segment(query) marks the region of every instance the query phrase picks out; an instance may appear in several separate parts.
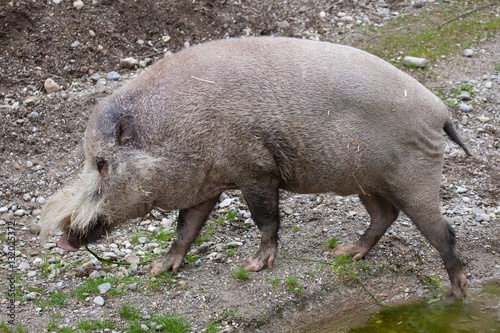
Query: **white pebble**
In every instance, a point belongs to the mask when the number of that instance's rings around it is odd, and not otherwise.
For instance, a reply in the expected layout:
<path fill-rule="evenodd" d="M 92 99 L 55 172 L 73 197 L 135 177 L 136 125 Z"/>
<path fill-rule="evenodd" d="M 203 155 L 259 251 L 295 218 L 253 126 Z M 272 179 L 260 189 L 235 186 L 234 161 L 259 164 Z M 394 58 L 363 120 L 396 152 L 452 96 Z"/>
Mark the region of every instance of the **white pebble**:
<path fill-rule="evenodd" d="M 105 303 L 104 299 L 102 298 L 104 297 L 99 296 L 94 298 L 94 303 L 100 306 L 103 306 Z"/>

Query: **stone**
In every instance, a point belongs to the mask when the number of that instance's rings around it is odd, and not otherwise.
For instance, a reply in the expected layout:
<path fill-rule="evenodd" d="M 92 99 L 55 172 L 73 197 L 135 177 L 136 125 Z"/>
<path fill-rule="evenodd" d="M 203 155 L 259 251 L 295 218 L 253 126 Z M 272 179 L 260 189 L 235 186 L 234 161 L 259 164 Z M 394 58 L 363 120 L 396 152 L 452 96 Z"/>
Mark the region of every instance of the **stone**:
<path fill-rule="evenodd" d="M 285 20 L 277 23 L 278 28 L 285 30 L 290 28 L 290 24 Z"/>
<path fill-rule="evenodd" d="M 125 258 L 125 262 L 132 264 L 139 264 L 140 262 L 140 258 L 133 254 L 130 255 Z"/>
<path fill-rule="evenodd" d="M 100 78 L 101 80 L 101 75 L 97 74 L 93 74 L 90 78 L 92 81 L 97 82 Z"/>
<path fill-rule="evenodd" d="M 293 210 L 289 207 L 288 206 L 284 206 L 283 208 L 283 212 L 288 215 L 289 215 L 293 214 Z"/>
<path fill-rule="evenodd" d="M 488 122 L 489 122 L 490 118 L 488 117 L 483 116 L 479 116 L 477 119 L 481 122 L 485 123 Z"/>
<path fill-rule="evenodd" d="M 74 2 L 73 3 L 74 8 L 76 8 L 78 10 L 82 9 L 84 5 L 83 1 L 79 0 L 78 0 Z"/>
<path fill-rule="evenodd" d="M 104 299 L 102 298 L 104 297 L 98 296 L 94 298 L 94 303 L 100 306 L 103 306 L 105 303 Z"/>
<path fill-rule="evenodd" d="M 71 46 L 73 48 L 75 48 L 79 46 L 80 44 L 80 42 L 78 41 L 76 41 L 72 43 Z"/>
<path fill-rule="evenodd" d="M 50 78 L 47 78 L 44 83 L 44 87 L 46 92 L 49 93 L 53 93 L 59 91 L 60 88 L 54 80 Z"/>
<path fill-rule="evenodd" d="M 94 271 L 89 274 L 89 278 L 93 279 L 96 278 L 100 278 L 101 276 L 101 274 L 96 270 Z"/>
<path fill-rule="evenodd" d="M 19 209 L 15 211 L 14 214 L 16 216 L 23 216 L 27 213 L 22 209 Z"/>
<path fill-rule="evenodd" d="M 464 55 L 464 56 L 468 57 L 472 57 L 474 53 L 475 52 L 471 49 L 465 49 L 463 53 Z"/>
<path fill-rule="evenodd" d="M 132 57 L 128 57 L 120 60 L 120 66 L 123 68 L 129 69 L 133 69 L 139 64 L 138 60 Z"/>
<path fill-rule="evenodd" d="M 24 262 L 20 264 L 19 263 L 18 269 L 23 270 L 29 269 L 30 267 L 30 265 L 28 263 Z"/>
<path fill-rule="evenodd" d="M 485 83 L 485 88 L 490 89 L 493 87 L 493 82 L 489 81 Z"/>
<path fill-rule="evenodd" d="M 460 110 L 463 112 L 467 112 L 467 113 L 472 111 L 472 108 L 468 105 L 464 103 L 460 103 L 459 106 Z"/>
<path fill-rule="evenodd" d="M 38 235 L 40 232 L 40 226 L 37 224 L 39 223 L 31 222 L 29 226 L 29 232 L 34 235 Z"/>
<path fill-rule="evenodd" d="M 167 35 L 163 36 L 162 35 L 162 39 L 161 37 L 163 43 L 166 43 L 170 41 L 171 37 Z"/>
<path fill-rule="evenodd" d="M 227 207 L 232 203 L 234 199 L 232 198 L 228 198 L 224 200 L 219 204 L 219 208 L 223 208 Z"/>
<path fill-rule="evenodd" d="M 108 281 L 108 283 L 104 283 L 97 286 L 98 289 L 101 294 L 103 294 L 110 290 L 111 289 L 111 285 Z"/>
<path fill-rule="evenodd" d="M 457 97 L 458 100 L 467 101 L 469 101 L 471 99 L 471 95 L 470 92 L 466 91 L 461 91 L 459 95 Z"/>
<path fill-rule="evenodd" d="M 405 56 L 403 60 L 403 65 L 410 67 L 424 68 L 429 66 L 429 62 L 427 59 L 414 57 L 409 56 Z"/>
<path fill-rule="evenodd" d="M 106 79 L 111 81 L 115 80 L 119 80 L 121 77 L 121 75 L 115 71 L 111 71 L 113 72 L 109 72 L 106 76 Z"/>

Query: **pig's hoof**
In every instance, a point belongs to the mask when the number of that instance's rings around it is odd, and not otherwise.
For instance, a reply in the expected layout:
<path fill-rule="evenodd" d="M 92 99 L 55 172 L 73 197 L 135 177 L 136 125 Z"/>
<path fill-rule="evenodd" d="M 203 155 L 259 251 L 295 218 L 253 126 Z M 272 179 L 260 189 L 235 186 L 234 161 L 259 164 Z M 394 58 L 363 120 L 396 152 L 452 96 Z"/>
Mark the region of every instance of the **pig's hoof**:
<path fill-rule="evenodd" d="M 169 269 L 171 268 L 174 273 L 177 272 L 182 262 L 183 258 L 179 259 L 181 260 L 176 260 L 172 257 L 169 257 L 165 258 L 160 258 L 156 260 L 153 261 L 148 267 L 148 272 L 149 270 L 151 276 L 157 276 L 163 273 Z"/>
<path fill-rule="evenodd" d="M 465 299 L 466 297 L 468 281 L 463 273 L 461 273 L 456 279 L 456 280 L 452 282 L 452 292 L 455 297 L 459 299 Z"/>
<path fill-rule="evenodd" d="M 352 256 L 354 261 L 355 260 L 359 260 L 363 258 L 369 250 L 355 243 L 350 243 L 346 244 L 342 244 L 335 247 L 333 251 L 335 256 Z"/>
<path fill-rule="evenodd" d="M 243 267 L 244 267 L 246 271 L 259 271 L 267 265 L 269 269 L 272 269 L 273 267 L 274 262 L 275 258 L 275 254 L 264 255 L 259 251 L 256 255 L 249 258 L 243 263 Z"/>
<path fill-rule="evenodd" d="M 165 272 L 168 268 L 169 267 L 164 266 L 161 260 L 154 260 L 148 267 L 148 271 L 149 271 L 151 276 L 157 276 Z"/>

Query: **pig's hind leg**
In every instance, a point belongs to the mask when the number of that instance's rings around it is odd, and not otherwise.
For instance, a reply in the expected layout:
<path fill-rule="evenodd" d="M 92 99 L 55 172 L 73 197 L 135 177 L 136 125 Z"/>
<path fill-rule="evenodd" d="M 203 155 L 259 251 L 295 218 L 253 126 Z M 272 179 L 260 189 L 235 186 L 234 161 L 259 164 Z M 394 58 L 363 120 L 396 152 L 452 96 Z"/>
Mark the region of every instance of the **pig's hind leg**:
<path fill-rule="evenodd" d="M 420 202 L 419 205 L 408 205 L 402 208 L 435 249 L 437 249 L 443 261 L 451 282 L 452 292 L 455 297 L 461 299 L 466 297 L 467 287 L 467 280 L 463 270 L 462 264 L 455 248 L 456 240 L 456 236 L 453 228 L 448 223 L 445 217 L 441 215 L 438 205 L 438 201 L 431 202 L 427 201 L 425 202 Z"/>
<path fill-rule="evenodd" d="M 387 229 L 396 219 L 399 213 L 399 209 L 381 195 L 375 194 L 369 195 L 361 195 L 359 196 L 371 218 L 371 222 L 369 227 L 357 242 L 338 245 L 334 250 L 334 256 L 348 255 L 352 256 L 354 260 L 362 259 L 384 234 Z"/>
<path fill-rule="evenodd" d="M 152 276 L 157 276 L 171 268 L 173 272 L 177 272 L 183 261 L 189 249 L 201 230 L 208 216 L 217 202 L 219 195 L 198 205 L 185 209 L 181 209 L 179 212 L 177 232 L 175 241 L 167 254 L 157 259 L 150 264 L 148 268 Z"/>
<path fill-rule="evenodd" d="M 279 222 L 279 187 L 271 181 L 271 185 L 265 188 L 260 188 L 253 186 L 241 189 L 253 218 L 261 234 L 261 244 L 257 253 L 253 256 L 247 259 L 243 264 L 246 271 L 260 271 L 265 265 L 272 269 L 277 253 L 277 249 Z M 260 183 L 267 183 L 263 181 Z"/>

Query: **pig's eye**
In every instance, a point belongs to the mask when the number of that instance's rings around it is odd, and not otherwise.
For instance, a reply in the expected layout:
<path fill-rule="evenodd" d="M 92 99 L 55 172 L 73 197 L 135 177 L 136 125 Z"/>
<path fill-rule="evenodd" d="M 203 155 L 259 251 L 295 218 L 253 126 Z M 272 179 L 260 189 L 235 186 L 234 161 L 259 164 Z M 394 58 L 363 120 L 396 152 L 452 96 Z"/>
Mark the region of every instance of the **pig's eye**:
<path fill-rule="evenodd" d="M 96 161 L 96 165 L 99 173 L 103 173 L 103 172 L 107 171 L 108 164 L 107 161 L 101 158 L 97 158 Z"/>

